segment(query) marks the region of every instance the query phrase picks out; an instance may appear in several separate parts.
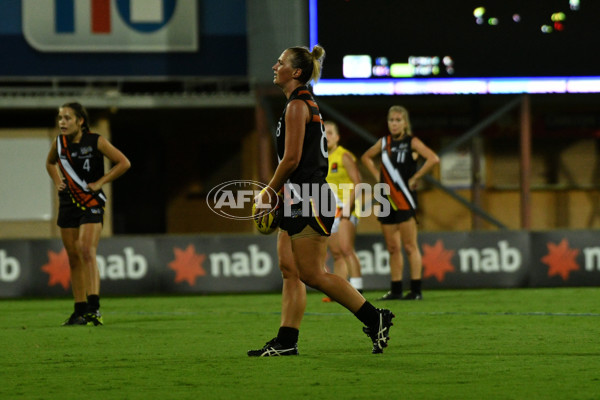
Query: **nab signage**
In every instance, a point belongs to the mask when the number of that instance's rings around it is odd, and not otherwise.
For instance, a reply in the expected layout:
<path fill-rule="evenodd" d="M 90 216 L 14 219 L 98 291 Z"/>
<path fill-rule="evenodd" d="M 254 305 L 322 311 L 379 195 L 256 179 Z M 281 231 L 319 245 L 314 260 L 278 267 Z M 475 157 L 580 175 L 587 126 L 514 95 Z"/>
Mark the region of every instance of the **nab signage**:
<path fill-rule="evenodd" d="M 174 51 L 193 52 L 198 49 L 198 33 L 197 0 L 56 0 L 52 1 L 22 0 L 23 33 L 28 43 L 37 50 L 44 52 L 170 52 Z"/>

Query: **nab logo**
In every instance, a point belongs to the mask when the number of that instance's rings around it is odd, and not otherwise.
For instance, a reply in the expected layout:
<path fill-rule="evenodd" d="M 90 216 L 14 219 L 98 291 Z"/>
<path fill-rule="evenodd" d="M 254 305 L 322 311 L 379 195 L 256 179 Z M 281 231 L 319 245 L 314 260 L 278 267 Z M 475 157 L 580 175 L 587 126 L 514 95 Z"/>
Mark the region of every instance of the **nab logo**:
<path fill-rule="evenodd" d="M 149 52 L 196 51 L 198 47 L 197 40 L 198 36 L 197 5 L 196 0 L 56 0 L 52 1 L 22 0 L 23 22 L 23 33 L 28 43 L 37 50 L 45 52 Z"/>

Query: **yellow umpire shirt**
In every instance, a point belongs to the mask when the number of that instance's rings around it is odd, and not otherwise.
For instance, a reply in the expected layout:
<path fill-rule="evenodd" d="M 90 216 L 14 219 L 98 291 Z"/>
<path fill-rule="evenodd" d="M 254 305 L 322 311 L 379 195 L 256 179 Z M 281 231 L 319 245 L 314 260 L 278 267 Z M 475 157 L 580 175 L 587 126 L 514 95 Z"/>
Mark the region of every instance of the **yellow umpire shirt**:
<path fill-rule="evenodd" d="M 328 156 L 328 160 L 329 168 L 326 180 L 332 187 L 337 199 L 338 211 L 336 214 L 341 213 L 341 208 L 344 203 L 344 188 L 340 185 L 344 184 L 345 186 L 350 185 L 350 188 L 355 187 L 346 169 L 343 164 L 343 156 L 347 153 L 356 163 L 356 157 L 348 150 L 341 146 L 337 146 L 333 151 L 329 151 Z M 359 209 L 358 198 L 354 210 L 351 214 L 357 216 L 356 210 Z"/>

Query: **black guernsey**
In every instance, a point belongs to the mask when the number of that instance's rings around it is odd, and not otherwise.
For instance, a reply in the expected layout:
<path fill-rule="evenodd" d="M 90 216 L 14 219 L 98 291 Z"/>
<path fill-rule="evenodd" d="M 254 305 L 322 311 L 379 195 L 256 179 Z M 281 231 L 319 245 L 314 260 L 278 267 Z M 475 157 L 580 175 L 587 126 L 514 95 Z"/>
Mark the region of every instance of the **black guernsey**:
<path fill-rule="evenodd" d="M 407 135 L 403 138 L 399 140 L 393 140 L 391 135 L 382 138 L 382 146 L 381 181 L 389 185 L 393 210 L 413 210 L 417 208 L 416 193 L 408 188 L 408 181 L 415 173 L 417 169 L 417 163 L 413 156 L 413 152 L 411 144 L 413 137 Z"/>
<path fill-rule="evenodd" d="M 297 168 L 293 171 L 285 185 L 284 192 L 285 204 L 291 204 L 291 209 L 284 209 L 284 215 L 280 227 L 292 236 L 300 232 L 308 225 L 316 232 L 323 236 L 329 236 L 335 216 L 336 205 L 334 196 L 326 180 L 328 169 L 328 160 L 327 145 L 324 126 L 317 104 L 306 86 L 301 86 L 292 92 L 286 104 L 277 128 L 277 151 L 279 162 L 284 157 L 286 133 L 285 117 L 288 104 L 294 100 L 302 100 L 309 108 L 311 113 L 310 120 L 305 126 L 305 131 L 301 158 Z"/>
<path fill-rule="evenodd" d="M 59 135 L 57 139 L 57 148 L 59 160 L 59 166 L 65 178 L 69 192 L 74 200 L 82 207 L 104 207 L 106 198 L 102 190 L 96 193 L 91 193 L 87 187 L 87 184 L 99 180 L 104 174 L 104 156 L 98 149 L 98 143 L 99 135 L 94 133 L 84 133 L 79 143 L 70 142 L 65 135 Z"/>
<path fill-rule="evenodd" d="M 328 172 L 328 160 L 327 145 L 324 126 L 317 104 L 306 86 L 301 86 L 292 92 L 287 102 L 279 121 L 276 133 L 277 151 L 279 162 L 283 158 L 285 147 L 286 128 L 285 121 L 287 106 L 292 100 L 301 100 L 305 102 L 311 111 L 311 120 L 306 125 L 305 134 L 300 163 L 289 178 L 289 183 L 301 185 L 303 183 L 324 183 Z"/>

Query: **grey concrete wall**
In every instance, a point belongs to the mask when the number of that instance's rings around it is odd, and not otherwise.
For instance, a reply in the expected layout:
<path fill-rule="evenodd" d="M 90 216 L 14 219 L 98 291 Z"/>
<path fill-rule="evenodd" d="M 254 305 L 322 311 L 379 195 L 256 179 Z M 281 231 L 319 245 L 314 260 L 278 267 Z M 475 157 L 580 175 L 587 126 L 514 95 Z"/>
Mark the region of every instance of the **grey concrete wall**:
<path fill-rule="evenodd" d="M 259 84 L 272 83 L 273 75 L 271 68 L 283 50 L 292 46 L 308 46 L 308 1 L 304 0 L 247 0 L 248 51 L 248 66 L 249 76 Z"/>

